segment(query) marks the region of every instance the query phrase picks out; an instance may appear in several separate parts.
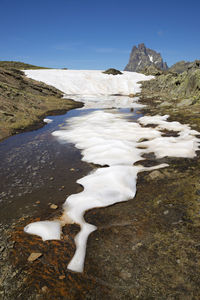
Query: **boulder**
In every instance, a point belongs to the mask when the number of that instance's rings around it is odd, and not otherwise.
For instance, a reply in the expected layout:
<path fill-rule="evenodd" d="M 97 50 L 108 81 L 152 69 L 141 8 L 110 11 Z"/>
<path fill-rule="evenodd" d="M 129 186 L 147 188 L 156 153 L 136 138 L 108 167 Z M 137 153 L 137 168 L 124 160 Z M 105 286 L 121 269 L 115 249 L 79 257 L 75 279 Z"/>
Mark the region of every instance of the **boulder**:
<path fill-rule="evenodd" d="M 113 68 L 110 68 L 105 71 L 103 72 L 102 73 L 110 75 L 122 75 L 123 73 L 122 72 L 118 70 Z"/>

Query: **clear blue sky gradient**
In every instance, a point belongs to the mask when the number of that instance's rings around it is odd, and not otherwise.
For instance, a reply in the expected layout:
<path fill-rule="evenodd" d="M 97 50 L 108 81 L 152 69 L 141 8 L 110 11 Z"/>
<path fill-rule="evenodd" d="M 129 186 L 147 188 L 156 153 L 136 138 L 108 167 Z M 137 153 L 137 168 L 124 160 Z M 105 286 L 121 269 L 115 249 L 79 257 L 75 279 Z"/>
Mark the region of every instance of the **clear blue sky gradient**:
<path fill-rule="evenodd" d="M 200 59 L 200 0 L 194 0 L 169 0 L 165 1 L 149 0 L 69 0 L 1 0 L 0 35 L 0 60 L 15 60 L 48 67 L 59 68 L 67 67 L 71 69 L 105 69 L 111 67 L 123 69 L 127 63 L 132 46 L 144 42 L 146 46 L 160 52 L 169 66 L 180 60 L 191 61 L 195 59 Z"/>

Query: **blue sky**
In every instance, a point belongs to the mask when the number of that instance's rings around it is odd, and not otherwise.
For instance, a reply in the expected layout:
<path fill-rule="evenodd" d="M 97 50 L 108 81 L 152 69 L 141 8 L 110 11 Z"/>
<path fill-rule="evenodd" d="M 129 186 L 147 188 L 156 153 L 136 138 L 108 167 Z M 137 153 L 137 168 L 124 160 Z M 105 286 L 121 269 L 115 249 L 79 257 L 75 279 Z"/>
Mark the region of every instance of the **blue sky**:
<path fill-rule="evenodd" d="M 0 37 L 0 60 L 16 60 L 38 65 L 56 68 L 67 67 L 71 69 L 105 69 L 111 67 L 123 69 L 127 63 L 132 46 L 144 42 L 146 46 L 161 53 L 165 61 L 170 65 L 180 60 L 189 60 L 200 59 L 200 19 L 199 15 L 200 7 L 200 0 L 185 1 L 175 0 L 160 1 L 154 0 L 150 1 L 118 0 L 21 0 L 1 0 Z"/>

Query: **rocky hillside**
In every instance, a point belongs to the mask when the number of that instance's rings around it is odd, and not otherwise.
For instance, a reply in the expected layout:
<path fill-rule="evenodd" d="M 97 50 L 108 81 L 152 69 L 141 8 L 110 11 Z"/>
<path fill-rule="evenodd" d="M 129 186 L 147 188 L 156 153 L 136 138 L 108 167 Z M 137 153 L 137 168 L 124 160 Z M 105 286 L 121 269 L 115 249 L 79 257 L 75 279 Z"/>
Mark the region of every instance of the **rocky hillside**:
<path fill-rule="evenodd" d="M 193 62 L 180 61 L 176 63 L 169 68 L 169 71 L 172 72 L 179 73 L 179 74 L 184 72 L 187 71 L 194 69 L 199 69 L 200 67 L 200 60 L 196 60 Z"/>
<path fill-rule="evenodd" d="M 163 108 L 167 108 L 173 106 L 173 109 L 177 110 L 184 109 L 190 110 L 191 114 L 199 113 L 200 105 L 200 66 L 199 61 L 196 61 L 192 63 L 183 63 L 181 62 L 176 64 L 168 71 L 164 74 L 158 74 L 161 76 L 157 76 L 152 80 L 143 82 L 142 89 L 142 97 L 146 99 L 154 99 L 158 103 L 160 102 L 159 106 Z M 187 71 L 182 72 L 185 68 Z M 178 74 L 175 70 L 180 72 Z"/>
<path fill-rule="evenodd" d="M 154 65 L 161 70 L 167 70 L 168 68 L 167 63 L 165 62 L 163 62 L 163 60 L 160 54 L 153 50 L 148 48 L 147 48 L 143 43 L 138 45 L 138 49 L 135 45 L 133 48 L 131 52 L 129 62 L 127 65 L 124 70 L 127 71 L 140 72 L 145 68 L 149 66 Z"/>
<path fill-rule="evenodd" d="M 21 70 L 13 68 L 13 61 L 10 65 L 7 61 L 7 68 L 0 67 L 0 140 L 17 132 L 23 131 L 26 129 L 35 128 L 44 124 L 42 120 L 44 116 L 53 113 L 65 112 L 70 109 L 76 107 L 80 107 L 81 104 L 72 100 L 65 99 L 61 98 L 63 94 L 58 90 L 53 87 L 47 85 L 27 78 Z M 23 63 L 17 63 L 17 66 L 21 68 Z"/>

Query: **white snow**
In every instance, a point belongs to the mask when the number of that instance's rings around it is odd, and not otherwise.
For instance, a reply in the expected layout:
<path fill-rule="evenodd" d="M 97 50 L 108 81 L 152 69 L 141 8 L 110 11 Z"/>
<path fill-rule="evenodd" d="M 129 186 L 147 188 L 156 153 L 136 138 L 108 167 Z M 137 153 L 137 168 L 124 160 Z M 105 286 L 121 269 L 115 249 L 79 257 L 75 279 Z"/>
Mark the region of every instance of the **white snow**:
<path fill-rule="evenodd" d="M 148 56 L 151 62 L 153 62 L 153 56 L 149 55 Z"/>
<path fill-rule="evenodd" d="M 43 240 L 43 241 L 50 240 L 59 240 L 60 238 L 61 230 L 61 226 L 60 221 L 40 221 L 29 224 L 24 229 L 24 231 L 27 233 L 36 235 L 40 236 Z"/>
<path fill-rule="evenodd" d="M 46 118 L 42 120 L 46 123 L 50 123 L 54 120 L 47 118 Z"/>
<path fill-rule="evenodd" d="M 84 107 L 81 109 L 88 109 L 93 108 L 91 109 L 105 108 L 103 109 L 110 108 L 142 108 L 146 105 L 143 105 L 139 103 L 137 103 L 139 99 L 138 97 L 130 98 L 132 97 L 123 96 L 119 96 L 101 95 L 71 95 L 72 98 L 76 101 L 80 101 L 84 103 Z M 66 96 L 65 96 L 65 98 L 70 98 Z"/>
<path fill-rule="evenodd" d="M 151 168 L 133 165 L 136 162 L 145 159 L 141 156 L 145 153 L 154 152 L 158 159 L 165 156 L 186 157 L 193 157 L 197 154 L 195 152 L 199 147 L 200 140 L 194 135 L 199 134 L 187 125 L 183 125 L 178 122 L 167 122 L 168 116 L 148 116 L 140 118 L 138 123 L 131 122 L 121 114 L 115 110 L 108 112 L 100 109 L 81 116 L 70 118 L 67 122 L 65 127 L 52 133 L 59 141 L 74 143 L 76 148 L 80 149 L 82 154 L 82 160 L 103 166 L 77 181 L 84 188 L 82 192 L 69 196 L 66 200 L 63 206 L 64 210 L 62 221 L 67 218 L 80 225 L 81 229 L 75 238 L 76 247 L 76 251 L 71 261 L 68 266 L 68 269 L 79 272 L 83 272 L 87 240 L 90 233 L 97 229 L 94 225 L 86 223 L 84 219 L 84 215 L 85 211 L 96 207 L 105 207 L 121 201 L 126 201 L 133 198 L 136 192 L 136 182 L 138 172 L 167 167 L 166 163 Z M 65 76 L 62 80 L 60 72 L 55 71 L 55 82 L 57 82 L 57 87 L 63 84 L 63 90 L 68 91 L 79 91 L 79 95 L 82 89 L 86 91 L 94 89 L 99 92 L 101 87 L 103 92 L 110 90 L 115 94 L 114 84 L 116 84 L 115 79 L 110 79 L 111 88 L 102 86 L 103 81 L 107 86 L 102 76 L 98 71 L 72 72 L 68 82 Z M 40 235 L 43 240 L 50 239 L 56 239 L 60 237 L 60 222 L 57 220 L 29 224 L 25 229 L 25 232 Z M 86 104 L 97 106 L 101 107 L 101 97 L 94 94 Z M 178 131 L 179 135 L 176 137 L 166 137 L 162 136 L 162 129 Z M 39 73 L 47 76 L 47 80 L 53 82 L 53 70 L 45 71 L 45 73 Z M 111 101 L 112 105 L 120 106 L 120 97 L 115 96 Z M 119 83 L 122 88 L 123 85 L 125 94 L 128 83 L 124 83 L 124 78 L 120 77 L 123 84 Z M 110 102 L 110 97 L 104 96 L 102 103 L 105 108 L 106 101 Z M 138 88 L 136 80 L 132 78 L 131 81 L 135 85 L 134 90 Z M 144 127 L 149 124 L 155 124 L 156 128 Z M 90 87 L 87 81 L 88 79 L 94 86 Z M 91 74 L 96 76 L 96 82 Z M 141 139 L 148 139 L 142 143 Z M 77 72 L 77 83 L 75 74 Z M 84 81 L 87 87 L 83 86 Z M 139 78 L 136 72 L 136 78 Z"/>
<path fill-rule="evenodd" d="M 57 88 L 63 92 L 68 95 L 76 94 L 81 95 L 107 95 L 118 94 L 127 95 L 136 93 L 140 91 L 140 87 L 141 85 L 136 82 L 153 78 L 153 76 L 147 76 L 134 72 L 125 72 L 121 75 L 113 75 L 103 74 L 102 71 L 90 70 L 54 70 L 24 70 L 25 74 L 30 78 L 40 81 L 53 86 Z"/>

